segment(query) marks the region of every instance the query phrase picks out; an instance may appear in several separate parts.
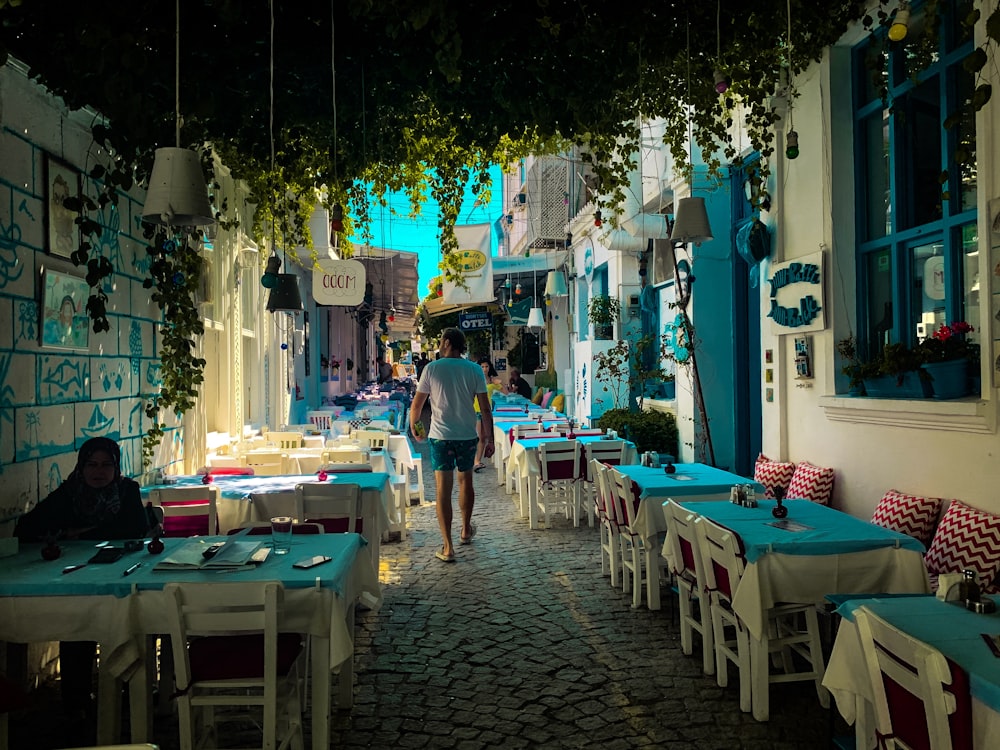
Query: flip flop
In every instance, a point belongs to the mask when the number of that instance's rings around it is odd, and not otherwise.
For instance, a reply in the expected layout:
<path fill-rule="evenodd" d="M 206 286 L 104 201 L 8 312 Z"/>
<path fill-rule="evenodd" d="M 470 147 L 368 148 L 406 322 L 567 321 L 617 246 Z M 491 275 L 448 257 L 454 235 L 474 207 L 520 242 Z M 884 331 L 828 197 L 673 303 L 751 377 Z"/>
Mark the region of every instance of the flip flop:
<path fill-rule="evenodd" d="M 482 470 L 486 468 L 486 465 L 483 463 L 479 463 L 474 466 L 473 470 L 477 473 Z"/>
<path fill-rule="evenodd" d="M 444 554 L 443 547 L 435 552 L 435 557 L 443 562 L 451 563 L 455 562 L 455 558 L 454 554 L 448 555 Z"/>
<path fill-rule="evenodd" d="M 475 524 L 471 522 L 471 532 L 469 536 L 460 538 L 460 544 L 465 545 L 471 544 L 472 540 L 475 536 L 477 532 L 477 528 Z"/>

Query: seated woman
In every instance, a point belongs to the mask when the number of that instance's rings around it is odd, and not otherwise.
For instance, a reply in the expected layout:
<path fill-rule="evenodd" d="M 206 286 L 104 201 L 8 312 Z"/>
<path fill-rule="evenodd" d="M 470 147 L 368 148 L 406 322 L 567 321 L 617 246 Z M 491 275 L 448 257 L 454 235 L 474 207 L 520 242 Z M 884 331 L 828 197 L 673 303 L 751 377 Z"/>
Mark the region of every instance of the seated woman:
<path fill-rule="evenodd" d="M 120 449 L 115 441 L 103 436 L 86 440 L 79 452 L 76 467 L 66 480 L 18 521 L 14 534 L 23 542 L 38 542 L 49 538 L 103 540 L 143 538 L 150 525 L 141 499 L 139 484 L 121 475 L 120 466 Z M 92 675 L 96 651 L 95 642 L 60 642 L 61 692 L 65 711 L 73 719 L 92 718 L 93 707 L 91 700 Z"/>

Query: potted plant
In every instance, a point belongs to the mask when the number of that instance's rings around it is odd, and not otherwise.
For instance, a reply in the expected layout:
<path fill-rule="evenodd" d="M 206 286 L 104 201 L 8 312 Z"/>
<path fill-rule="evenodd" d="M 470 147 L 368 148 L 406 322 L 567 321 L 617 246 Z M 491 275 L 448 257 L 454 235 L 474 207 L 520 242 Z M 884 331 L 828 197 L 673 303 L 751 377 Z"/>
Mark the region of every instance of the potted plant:
<path fill-rule="evenodd" d="M 621 311 L 620 302 L 617 297 L 609 295 L 595 295 L 590 301 L 588 307 L 588 319 L 595 329 L 595 338 L 601 340 L 609 340 L 613 338 L 614 324 L 618 319 Z"/>
<path fill-rule="evenodd" d="M 967 334 L 973 332 L 974 328 L 964 320 L 950 324 L 943 324 L 930 335 L 924 338 L 916 347 L 916 352 L 922 363 L 922 368 L 928 375 L 932 383 L 935 399 L 950 399 L 965 396 L 968 392 L 968 374 L 970 362 L 978 364 L 979 349 L 978 345 L 968 340 Z"/>
<path fill-rule="evenodd" d="M 929 376 L 921 367 L 922 361 L 921 356 L 917 351 L 899 343 L 885 344 L 881 353 L 874 359 L 861 365 L 860 373 L 868 396 L 886 398 L 928 398 L 932 396 Z"/>
<path fill-rule="evenodd" d="M 840 371 L 849 378 L 849 394 L 854 395 L 865 395 L 865 391 L 863 379 L 863 364 L 858 353 L 856 340 L 852 332 L 847 338 L 840 340 L 837 344 L 837 350 L 844 363 Z"/>

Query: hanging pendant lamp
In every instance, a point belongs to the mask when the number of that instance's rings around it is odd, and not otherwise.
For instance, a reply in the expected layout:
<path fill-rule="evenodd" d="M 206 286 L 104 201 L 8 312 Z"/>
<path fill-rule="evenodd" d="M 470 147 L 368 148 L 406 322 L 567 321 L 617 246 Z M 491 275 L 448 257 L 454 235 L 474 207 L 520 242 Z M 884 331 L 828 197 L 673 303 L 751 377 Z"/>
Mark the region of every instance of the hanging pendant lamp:
<path fill-rule="evenodd" d="M 142 220 L 149 224 L 182 227 L 194 227 L 210 225 L 215 221 L 209 201 L 205 179 L 201 167 L 199 155 L 194 151 L 180 147 L 180 129 L 181 125 L 180 104 L 180 4 L 178 0 L 176 6 L 175 55 L 175 134 L 176 146 L 160 148 L 156 150 L 146 198 L 142 213 Z"/>
<path fill-rule="evenodd" d="M 545 324 L 543 312 L 541 308 L 537 307 L 532 307 L 529 312 L 528 318 L 526 324 L 528 328 L 544 328 Z"/>
<path fill-rule="evenodd" d="M 564 296 L 568 295 L 568 291 L 565 277 L 562 272 L 553 270 L 548 272 L 544 294 L 549 297 Z"/>
<path fill-rule="evenodd" d="M 686 197 L 679 200 L 676 208 L 674 226 L 670 237 L 671 241 L 699 244 L 703 242 L 712 240 L 713 236 L 708 217 L 704 198 L 696 197 Z"/>
<path fill-rule="evenodd" d="M 303 310 L 303 306 L 297 276 L 293 274 L 277 274 L 277 281 L 271 289 L 267 302 L 266 309 L 270 312 L 284 311 L 295 312 Z"/>

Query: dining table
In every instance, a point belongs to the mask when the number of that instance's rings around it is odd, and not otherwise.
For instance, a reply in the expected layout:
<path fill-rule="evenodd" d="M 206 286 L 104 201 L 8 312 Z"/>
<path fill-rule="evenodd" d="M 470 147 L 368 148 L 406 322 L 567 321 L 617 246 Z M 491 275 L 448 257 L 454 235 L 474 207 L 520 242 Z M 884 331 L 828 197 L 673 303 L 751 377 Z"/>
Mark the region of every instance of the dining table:
<path fill-rule="evenodd" d="M 931 592 L 928 575 L 923 562 L 924 545 L 917 539 L 854 517 L 846 513 L 806 500 L 785 500 L 786 516 L 779 518 L 772 513 L 778 503 L 772 500 L 758 501 L 757 507 L 748 507 L 728 501 L 679 502 L 688 510 L 714 522 L 737 535 L 744 551 L 745 570 L 732 597 L 732 608 L 744 624 L 750 637 L 751 663 L 766 663 L 768 656 L 768 613 L 777 603 L 823 605 L 828 594 L 910 593 L 925 594 Z M 751 687 L 755 715 L 768 716 L 767 670 L 756 670 L 757 679 L 764 681 Z"/>
<path fill-rule="evenodd" d="M 878 597 L 849 599 L 839 604 L 836 612 L 842 616 L 823 682 L 835 699 L 838 710 L 847 723 L 854 725 L 858 747 L 871 747 L 864 742 L 874 738 L 873 694 L 854 614 L 859 607 L 864 606 L 896 628 L 938 650 L 953 665 L 966 673 L 971 701 L 972 737 L 974 750 L 988 750 L 995 747 L 1000 733 L 1000 661 L 983 639 L 983 635 L 1000 636 L 1000 611 L 987 614 L 968 611 L 961 602 L 940 600 L 933 595 L 907 597 Z"/>
<path fill-rule="evenodd" d="M 538 529 L 537 481 L 541 474 L 541 467 L 539 457 L 539 449 L 542 443 L 566 443 L 570 439 L 566 437 L 555 433 L 550 436 L 540 437 L 520 438 L 512 442 L 509 458 L 507 459 L 508 475 L 517 476 L 518 508 L 522 518 L 527 518 L 531 529 Z M 574 438 L 580 451 L 580 464 L 582 468 L 584 460 L 583 444 L 609 439 L 603 435 L 582 435 Z M 634 444 L 626 441 L 624 460 L 630 463 L 638 460 Z M 585 472 L 581 467 L 581 474 L 585 476 Z"/>
<path fill-rule="evenodd" d="M 362 527 L 369 542 L 368 551 L 376 570 L 379 566 L 381 537 L 393 529 L 391 517 L 395 501 L 392 473 L 374 472 L 329 473 L 323 481 L 318 474 L 257 476 L 233 475 L 211 475 L 210 483 L 218 487 L 220 492 L 217 514 L 220 530 L 224 533 L 252 521 L 267 521 L 276 516 L 295 516 L 295 485 L 324 481 L 328 483 L 357 484 L 360 489 Z M 205 475 L 184 475 L 170 478 L 173 484 L 147 487 L 141 490 L 144 496 L 152 489 L 180 486 L 194 486 L 205 483 Z"/>
<path fill-rule="evenodd" d="M 364 549 L 367 543 L 361 535 L 347 534 L 294 535 L 289 555 L 269 555 L 265 562 L 229 570 L 156 570 L 156 562 L 192 539 L 164 539 L 164 553 L 151 556 L 143 546 L 108 564 L 88 563 L 98 548 L 94 541 L 61 541 L 59 559 L 47 560 L 41 555 L 42 544 L 22 544 L 17 555 L 0 559 L 0 643 L 89 640 L 99 643 L 100 667 L 98 674 L 98 743 L 111 745 L 118 740 L 121 720 L 120 684 L 128 682 L 130 694 L 130 724 L 133 742 L 151 741 L 152 667 L 149 637 L 163 633 L 169 601 L 162 591 L 167 582 L 217 583 L 228 582 L 280 581 L 286 590 L 279 625 L 284 632 L 302 632 L 310 637 L 312 746 L 316 750 L 329 748 L 330 672 L 339 668 L 338 705 L 348 707 L 352 704 L 354 604 L 362 598 L 368 606 L 376 606 L 382 598 L 377 573 Z M 305 570 L 293 568 L 293 562 L 319 554 L 332 558 L 329 563 Z M 224 537 L 206 537 L 196 540 L 207 545 Z M 261 544 L 267 546 L 271 539 L 262 535 Z"/>
<path fill-rule="evenodd" d="M 666 531 L 666 523 L 662 508 L 663 503 L 670 498 L 678 502 L 700 502 L 729 499 L 732 486 L 750 484 L 762 498 L 765 490 L 763 485 L 725 470 L 700 463 L 685 463 L 671 464 L 675 470 L 668 474 L 666 466 L 658 467 L 644 466 L 630 462 L 614 468 L 632 481 L 633 496 L 637 498 L 635 530 L 649 548 L 655 548 Z M 647 572 L 647 606 L 651 609 L 660 609 L 660 575 L 657 567 Z"/>

